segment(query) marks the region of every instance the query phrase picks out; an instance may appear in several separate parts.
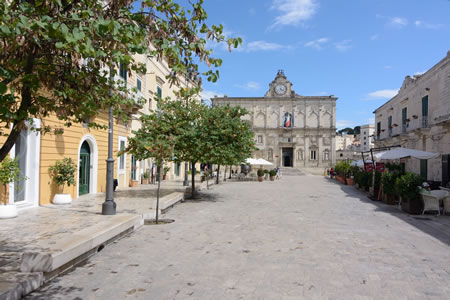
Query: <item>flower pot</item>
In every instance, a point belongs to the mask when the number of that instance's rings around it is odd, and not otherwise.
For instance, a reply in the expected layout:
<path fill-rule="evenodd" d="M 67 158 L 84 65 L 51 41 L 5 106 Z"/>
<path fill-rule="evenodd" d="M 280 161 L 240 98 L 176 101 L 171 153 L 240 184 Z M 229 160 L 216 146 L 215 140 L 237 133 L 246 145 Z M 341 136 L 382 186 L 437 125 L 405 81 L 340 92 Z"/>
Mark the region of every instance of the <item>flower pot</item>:
<path fill-rule="evenodd" d="M 354 185 L 354 183 L 355 183 L 353 178 L 346 178 L 346 184 L 349 185 Z"/>
<path fill-rule="evenodd" d="M 147 178 L 143 178 L 142 180 L 142 184 L 149 184 L 149 179 Z"/>
<path fill-rule="evenodd" d="M 138 181 L 136 180 L 130 180 L 129 187 L 137 187 L 138 185 Z"/>
<path fill-rule="evenodd" d="M 395 197 L 395 196 L 391 194 L 387 194 L 383 193 L 383 202 L 387 204 L 392 205 L 396 204 Z"/>
<path fill-rule="evenodd" d="M 261 182 L 265 181 L 264 180 L 264 176 L 260 176 L 262 177 L 258 177 L 258 181 Z"/>
<path fill-rule="evenodd" d="M 269 179 L 270 177 L 270 181 L 275 181 L 275 176 L 270 176 Z"/>
<path fill-rule="evenodd" d="M 15 204 L 11 204 L 3 205 L 5 204 L 0 204 L 0 219 L 6 219 L 13 218 L 17 217 L 17 209 Z"/>
<path fill-rule="evenodd" d="M 53 204 L 58 205 L 70 204 L 72 201 L 71 195 L 69 194 L 55 194 L 53 199 L 52 202 Z"/>
<path fill-rule="evenodd" d="M 423 203 L 419 196 L 418 198 L 412 199 L 406 199 L 402 198 L 401 201 L 401 206 L 404 211 L 410 214 L 417 215 L 422 213 L 423 209 Z"/>
<path fill-rule="evenodd" d="M 166 180 L 167 179 L 167 175 L 165 173 L 163 176 L 163 180 Z"/>

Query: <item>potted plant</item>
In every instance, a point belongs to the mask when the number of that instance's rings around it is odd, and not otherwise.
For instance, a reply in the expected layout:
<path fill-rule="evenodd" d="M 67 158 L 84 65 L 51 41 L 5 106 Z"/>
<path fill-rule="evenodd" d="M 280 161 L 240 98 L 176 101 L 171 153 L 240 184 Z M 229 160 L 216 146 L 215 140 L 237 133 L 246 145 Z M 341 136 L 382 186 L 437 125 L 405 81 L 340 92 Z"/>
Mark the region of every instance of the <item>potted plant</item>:
<path fill-rule="evenodd" d="M 170 170 L 170 167 L 166 166 L 163 168 L 163 180 L 166 180 L 167 178 L 167 174 Z"/>
<path fill-rule="evenodd" d="M 276 170 L 273 170 L 273 169 L 269 171 L 270 181 L 274 181 L 276 176 Z"/>
<path fill-rule="evenodd" d="M 63 158 L 63 160 L 56 161 L 54 165 L 49 168 L 49 172 L 52 179 L 54 183 L 58 186 L 60 193 L 55 194 L 53 200 L 52 199 L 53 204 L 69 204 L 72 202 L 72 198 L 70 194 L 64 194 L 64 188 L 67 183 L 68 186 L 75 184 L 75 178 L 76 166 L 71 158 Z"/>
<path fill-rule="evenodd" d="M 263 169 L 258 169 L 257 172 L 258 180 L 259 182 L 263 182 L 264 180 L 264 176 L 265 174 Z"/>
<path fill-rule="evenodd" d="M 386 172 L 382 174 L 381 179 L 382 186 L 383 192 L 383 202 L 384 202 L 391 205 L 395 204 L 395 184 L 396 180 L 398 177 L 398 173 L 396 172 Z"/>
<path fill-rule="evenodd" d="M 397 178 L 395 184 L 395 189 L 399 196 L 400 196 L 401 206 L 403 210 L 411 214 L 420 214 L 423 208 L 423 204 L 420 197 L 419 191 L 419 187 L 422 183 L 422 179 L 420 175 L 413 173 L 408 172 L 402 176 Z"/>
<path fill-rule="evenodd" d="M 0 219 L 4 219 L 17 217 L 17 209 L 15 203 L 9 203 L 8 198 L 8 191 L 7 186 L 12 182 L 20 180 L 20 169 L 18 166 L 17 160 L 11 160 L 7 155 L 4 160 L 0 164 L 0 182 L 3 188 L 3 194 L 4 198 L 3 204 L 0 204 Z"/>
<path fill-rule="evenodd" d="M 143 174 L 142 184 L 148 184 L 149 182 L 149 175 L 148 171 L 145 171 Z"/>

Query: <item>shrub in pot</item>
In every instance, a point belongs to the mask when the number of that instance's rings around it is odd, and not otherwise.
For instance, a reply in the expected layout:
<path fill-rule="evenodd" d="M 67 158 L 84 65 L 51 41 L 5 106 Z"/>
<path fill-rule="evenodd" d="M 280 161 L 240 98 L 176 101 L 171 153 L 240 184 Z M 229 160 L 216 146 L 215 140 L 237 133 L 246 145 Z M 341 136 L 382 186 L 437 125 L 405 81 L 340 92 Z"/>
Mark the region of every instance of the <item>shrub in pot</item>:
<path fill-rule="evenodd" d="M 170 170 L 170 167 L 166 166 L 163 168 L 163 180 L 166 180 L 167 176 L 167 174 Z"/>
<path fill-rule="evenodd" d="M 7 186 L 11 183 L 15 181 L 20 181 L 20 169 L 18 166 L 17 160 L 11 160 L 9 156 L 6 156 L 0 164 L 0 184 L 2 184 L 3 190 L 3 203 L 0 203 L 0 219 L 4 219 L 17 217 L 17 209 L 15 204 L 13 203 L 10 204 L 8 200 L 8 193 Z"/>
<path fill-rule="evenodd" d="M 64 194 L 64 188 L 66 184 L 69 186 L 75 184 L 75 178 L 76 166 L 71 158 L 63 158 L 63 160 L 56 161 L 54 165 L 49 168 L 49 172 L 51 177 L 53 181 L 58 187 L 61 193 L 57 193 L 52 200 L 53 204 L 68 204 L 72 202 L 72 198 L 70 194 Z"/>
<path fill-rule="evenodd" d="M 261 182 L 264 180 L 264 176 L 265 174 L 263 169 L 258 169 L 257 171 L 258 181 Z"/>
<path fill-rule="evenodd" d="M 381 182 L 383 186 L 383 193 L 385 196 L 384 202 L 388 204 L 395 204 L 395 186 L 396 178 L 397 180 L 399 174 L 396 172 L 386 172 L 382 174 L 381 178 Z"/>
<path fill-rule="evenodd" d="M 420 214 L 423 209 L 423 204 L 419 192 L 419 187 L 422 183 L 422 179 L 420 175 L 414 173 L 406 172 L 404 175 L 396 179 L 395 186 L 396 193 L 401 197 L 401 205 L 403 210 L 411 214 Z"/>
<path fill-rule="evenodd" d="M 271 170 L 269 171 L 270 181 L 274 181 L 276 176 L 276 172 L 277 174 L 276 170 Z"/>
<path fill-rule="evenodd" d="M 148 171 L 145 171 L 143 174 L 143 178 L 142 183 L 144 184 L 148 184 L 149 182 L 149 175 Z"/>

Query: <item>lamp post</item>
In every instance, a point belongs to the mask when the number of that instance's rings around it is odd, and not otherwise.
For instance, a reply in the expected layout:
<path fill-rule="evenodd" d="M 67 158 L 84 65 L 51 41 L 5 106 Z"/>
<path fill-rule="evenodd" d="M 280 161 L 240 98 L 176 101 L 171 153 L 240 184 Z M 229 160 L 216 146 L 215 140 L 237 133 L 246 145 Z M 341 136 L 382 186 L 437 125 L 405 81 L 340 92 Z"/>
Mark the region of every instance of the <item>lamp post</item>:
<path fill-rule="evenodd" d="M 105 200 L 102 204 L 102 215 L 116 215 L 116 204 L 114 201 L 114 160 L 112 156 L 113 148 L 113 109 L 111 104 L 109 110 L 109 119 L 108 142 L 108 157 L 106 161 L 107 162 L 106 183 L 106 193 Z M 110 75 L 111 85 L 113 80 L 112 73 L 112 67 L 110 67 Z M 110 88 L 110 95 L 112 95 L 112 88 Z"/>

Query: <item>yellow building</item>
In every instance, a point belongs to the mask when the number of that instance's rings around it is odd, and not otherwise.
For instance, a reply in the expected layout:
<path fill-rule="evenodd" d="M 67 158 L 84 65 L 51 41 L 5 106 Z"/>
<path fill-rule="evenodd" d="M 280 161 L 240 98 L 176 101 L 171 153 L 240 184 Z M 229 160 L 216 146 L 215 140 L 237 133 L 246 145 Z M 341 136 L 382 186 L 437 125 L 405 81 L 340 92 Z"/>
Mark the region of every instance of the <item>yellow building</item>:
<path fill-rule="evenodd" d="M 20 208 L 31 207 L 50 203 L 56 193 L 61 193 L 53 182 L 49 174 L 49 167 L 59 160 L 69 156 L 77 164 L 76 185 L 64 188 L 64 193 L 70 193 L 73 199 L 85 194 L 93 194 L 106 191 L 106 163 L 108 147 L 108 130 L 88 128 L 87 124 L 75 124 L 68 128 L 54 116 L 43 120 L 35 119 L 32 126 L 40 128 L 42 122 L 55 128 L 64 128 L 64 133 L 60 135 L 48 134 L 42 135 L 38 132 L 31 130 L 24 131 L 10 153 L 11 158 L 17 158 L 23 177 L 28 179 L 10 184 L 9 202 L 14 203 Z M 137 130 L 140 126 L 139 116 L 143 114 L 148 114 L 157 107 L 153 97 L 157 96 L 174 98 L 174 92 L 178 87 L 169 85 L 165 78 L 171 72 L 165 60 L 160 61 L 155 58 L 148 58 L 144 56 L 137 56 L 136 60 L 145 63 L 147 67 L 146 74 L 129 74 L 123 69 L 114 80 L 126 80 L 128 87 L 136 87 L 139 91 L 137 95 L 146 98 L 146 104 L 132 108 L 130 121 L 126 124 L 118 120 L 114 122 L 113 140 L 114 176 L 118 181 L 118 189 L 129 186 L 131 180 L 141 183 L 144 172 L 152 173 L 156 171 L 151 160 L 137 162 L 132 155 L 127 154 L 117 157 L 118 151 L 127 148 L 127 138 L 132 134 L 132 130 Z M 168 177 L 172 179 L 182 179 L 184 175 L 184 164 L 177 165 L 170 163 Z M 102 112 L 90 121 L 104 125 L 108 125 L 108 113 Z M 182 79 L 181 83 L 187 84 Z"/>

